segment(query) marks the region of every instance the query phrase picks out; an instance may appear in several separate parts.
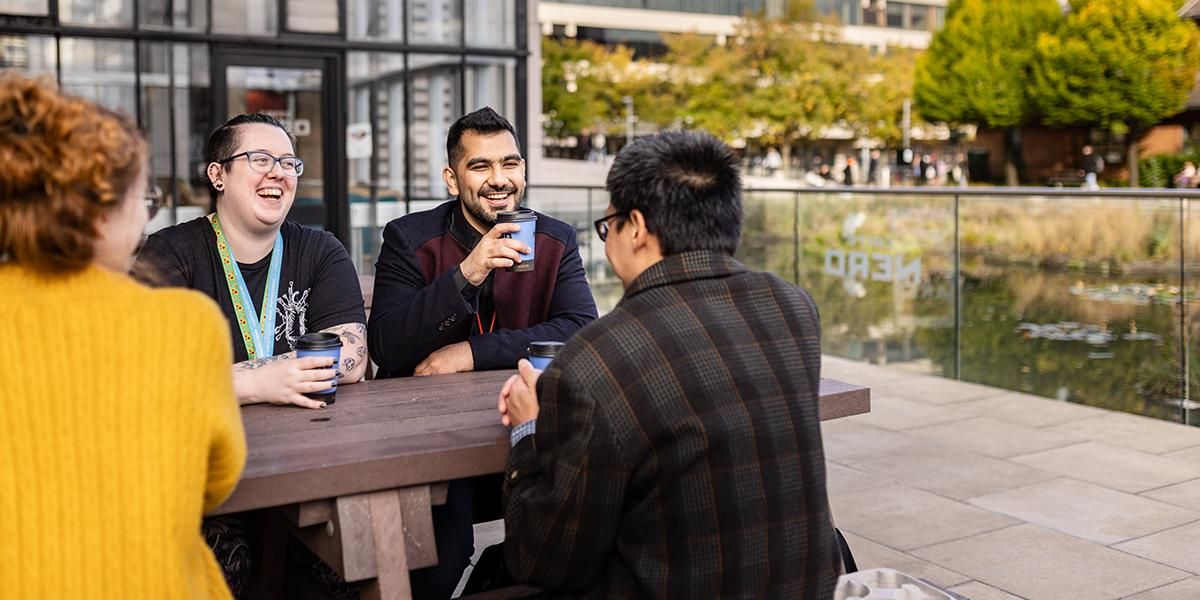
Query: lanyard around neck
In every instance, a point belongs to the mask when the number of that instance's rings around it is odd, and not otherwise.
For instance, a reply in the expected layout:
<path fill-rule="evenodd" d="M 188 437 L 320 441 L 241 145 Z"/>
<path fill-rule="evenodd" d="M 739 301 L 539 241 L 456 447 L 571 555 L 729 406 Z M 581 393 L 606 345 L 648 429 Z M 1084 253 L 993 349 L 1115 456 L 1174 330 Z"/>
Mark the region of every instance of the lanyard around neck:
<path fill-rule="evenodd" d="M 283 251 L 283 237 L 281 232 L 276 236 L 260 313 L 255 311 L 251 293 L 233 256 L 219 222 L 218 216 L 214 213 L 208 217 L 217 239 L 217 245 L 227 285 L 249 360 L 269 357 L 274 354 L 274 334 L 277 311 L 275 299 L 278 293 Z"/>

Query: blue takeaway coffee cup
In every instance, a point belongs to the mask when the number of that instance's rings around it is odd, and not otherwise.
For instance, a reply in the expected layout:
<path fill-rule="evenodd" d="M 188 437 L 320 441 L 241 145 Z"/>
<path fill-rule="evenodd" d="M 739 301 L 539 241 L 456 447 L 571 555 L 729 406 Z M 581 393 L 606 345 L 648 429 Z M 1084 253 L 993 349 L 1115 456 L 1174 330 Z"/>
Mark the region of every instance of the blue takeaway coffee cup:
<path fill-rule="evenodd" d="M 539 342 L 531 342 L 527 349 L 528 353 L 528 357 L 534 368 L 544 371 L 561 351 L 565 344 L 561 342 L 545 341 Z"/>
<path fill-rule="evenodd" d="M 324 357 L 333 357 L 333 367 L 336 371 L 340 357 L 340 351 L 342 344 L 340 337 L 336 334 L 325 332 L 315 332 L 303 335 L 299 338 L 294 346 L 297 358 L 301 358 L 313 356 Z M 305 394 L 309 398 L 322 401 L 328 404 L 334 403 L 336 398 L 337 378 L 330 380 L 330 385 L 328 389 L 313 393 Z"/>
<path fill-rule="evenodd" d="M 535 251 L 535 235 L 537 215 L 532 210 L 522 209 L 515 211 L 498 212 L 496 219 L 496 224 L 507 223 L 517 223 L 521 228 L 518 232 L 502 234 L 502 237 L 516 239 L 526 244 L 532 250 L 527 254 L 521 254 L 521 262 L 509 267 L 507 271 L 520 272 L 532 271 L 534 267 Z"/>

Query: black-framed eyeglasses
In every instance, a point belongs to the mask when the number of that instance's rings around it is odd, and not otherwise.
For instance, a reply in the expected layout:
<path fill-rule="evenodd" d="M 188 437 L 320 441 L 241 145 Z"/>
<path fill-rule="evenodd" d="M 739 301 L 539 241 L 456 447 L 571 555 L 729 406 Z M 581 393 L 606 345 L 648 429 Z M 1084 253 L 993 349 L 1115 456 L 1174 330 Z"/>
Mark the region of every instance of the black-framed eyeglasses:
<path fill-rule="evenodd" d="M 262 174 L 269 173 L 274 167 L 277 162 L 286 176 L 293 177 L 298 177 L 302 175 L 304 170 L 304 161 L 298 157 L 292 156 L 277 157 L 269 153 L 260 151 L 246 151 L 216 162 L 222 165 L 241 157 L 245 157 L 252 171 Z"/>
<path fill-rule="evenodd" d="M 152 220 L 163 205 L 164 196 L 162 190 L 156 185 L 149 185 L 145 194 L 144 201 L 148 216 L 148 219 Z"/>
<path fill-rule="evenodd" d="M 609 226 L 608 221 L 613 218 L 622 218 L 628 215 L 631 211 L 620 211 L 612 214 L 606 215 L 594 221 L 594 227 L 599 238 L 602 242 L 606 241 L 609 230 Z"/>

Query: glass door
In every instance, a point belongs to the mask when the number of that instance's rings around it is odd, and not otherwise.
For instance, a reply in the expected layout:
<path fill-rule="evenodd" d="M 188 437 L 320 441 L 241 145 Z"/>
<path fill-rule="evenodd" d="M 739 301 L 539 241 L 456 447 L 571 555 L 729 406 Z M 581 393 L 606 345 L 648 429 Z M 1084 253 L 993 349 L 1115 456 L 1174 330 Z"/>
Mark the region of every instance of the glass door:
<path fill-rule="evenodd" d="M 343 137 L 336 132 L 344 131 L 339 57 L 333 54 L 287 53 L 267 53 L 215 47 L 213 64 L 214 100 L 214 127 L 230 117 L 245 113 L 264 113 L 279 119 L 296 139 L 296 154 L 305 160 L 305 172 L 298 182 L 296 200 L 288 218 L 303 225 L 329 230 L 345 243 L 346 209 L 344 175 L 342 171 Z"/>

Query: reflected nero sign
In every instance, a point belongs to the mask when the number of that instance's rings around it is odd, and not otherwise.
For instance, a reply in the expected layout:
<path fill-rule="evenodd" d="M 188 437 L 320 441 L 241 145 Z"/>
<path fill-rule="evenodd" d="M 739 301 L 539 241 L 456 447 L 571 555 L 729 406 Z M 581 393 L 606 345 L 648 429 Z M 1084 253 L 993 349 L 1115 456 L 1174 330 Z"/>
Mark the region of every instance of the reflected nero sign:
<path fill-rule="evenodd" d="M 867 222 L 867 215 L 861 211 L 847 215 L 842 224 L 841 236 L 848 246 L 860 248 L 853 250 L 838 248 L 830 248 L 825 251 L 824 262 L 824 274 L 850 280 L 868 280 L 899 283 L 915 286 L 921 282 L 921 259 L 917 257 L 908 259 L 901 255 L 888 252 L 892 245 L 887 239 L 859 235 L 859 230 Z"/>
<path fill-rule="evenodd" d="M 856 250 L 831 249 L 826 249 L 824 263 L 824 274 L 842 278 L 902 283 L 916 285 L 921 281 L 921 258 L 906 259 L 902 256 L 885 253 Z"/>

